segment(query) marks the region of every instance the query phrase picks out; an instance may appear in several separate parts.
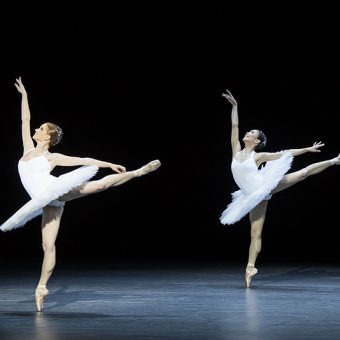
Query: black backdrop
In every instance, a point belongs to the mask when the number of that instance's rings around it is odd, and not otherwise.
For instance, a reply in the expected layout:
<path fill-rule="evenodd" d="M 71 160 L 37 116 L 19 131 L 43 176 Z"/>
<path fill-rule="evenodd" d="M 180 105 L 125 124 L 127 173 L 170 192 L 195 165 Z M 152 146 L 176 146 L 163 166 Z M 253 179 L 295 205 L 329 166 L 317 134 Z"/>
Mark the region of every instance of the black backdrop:
<path fill-rule="evenodd" d="M 2 223 L 29 199 L 17 174 L 17 162 L 22 152 L 20 129 L 20 96 L 13 85 L 16 77 L 21 76 L 29 94 L 33 129 L 45 121 L 52 121 L 63 126 L 64 140 L 53 150 L 69 155 L 91 157 L 124 165 L 129 171 L 157 158 L 163 163 L 159 171 L 105 192 L 67 203 L 57 243 L 59 258 L 128 259 L 184 259 L 246 261 L 249 242 L 249 223 L 247 217 L 232 227 L 219 224 L 219 216 L 230 200 L 230 193 L 237 189 L 230 172 L 230 105 L 220 95 L 228 87 L 239 102 L 240 134 L 252 128 L 262 128 L 269 140 L 267 152 L 308 146 L 321 139 L 326 144 L 321 153 L 305 154 L 295 159 L 292 172 L 313 162 L 335 157 L 340 151 L 339 138 L 339 55 L 338 48 L 339 24 L 332 18 L 331 9 L 309 8 L 299 11 L 293 8 L 244 8 L 204 6 L 191 8 L 177 5 L 129 5 L 111 8 L 100 7 L 62 8 L 40 8 L 41 14 L 29 15 L 23 7 L 5 15 L 12 19 L 12 24 L 1 23 L 2 59 L 0 75 L 2 131 L 0 136 L 2 148 L 1 173 L 3 180 L 0 218 Z M 309 179 L 273 197 L 269 205 L 263 236 L 262 261 L 339 261 L 339 182 L 340 168 L 332 167 L 322 174 Z M 40 217 L 28 223 L 24 228 L 0 234 L 0 255 L 2 259 L 40 257 Z M 70 169 L 59 168 L 53 173 L 57 175 Z M 110 173 L 102 168 L 97 177 Z"/>

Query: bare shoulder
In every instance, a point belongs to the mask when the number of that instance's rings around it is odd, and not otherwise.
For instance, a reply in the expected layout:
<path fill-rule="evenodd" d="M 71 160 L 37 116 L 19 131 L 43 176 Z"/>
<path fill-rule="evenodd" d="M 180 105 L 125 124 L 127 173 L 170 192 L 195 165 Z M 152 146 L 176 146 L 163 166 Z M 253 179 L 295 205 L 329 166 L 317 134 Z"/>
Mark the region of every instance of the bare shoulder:
<path fill-rule="evenodd" d="M 253 157 L 255 161 L 259 161 L 264 158 L 265 158 L 265 154 L 267 153 L 261 152 L 255 152 L 254 150 L 254 154 Z"/>
<path fill-rule="evenodd" d="M 51 161 L 55 160 L 64 156 L 63 154 L 59 153 L 52 153 L 48 152 L 46 155 L 46 158 L 50 161 Z"/>
<path fill-rule="evenodd" d="M 254 150 L 254 154 L 253 157 L 255 161 L 258 166 L 263 163 L 269 160 L 270 156 L 269 158 L 270 153 L 266 152 L 255 152 Z"/>
<path fill-rule="evenodd" d="M 283 153 L 283 151 L 278 151 L 280 152 L 264 152 L 256 153 L 256 155 L 254 157 L 255 161 L 259 163 L 263 163 L 263 162 L 275 160 L 281 157 Z"/>

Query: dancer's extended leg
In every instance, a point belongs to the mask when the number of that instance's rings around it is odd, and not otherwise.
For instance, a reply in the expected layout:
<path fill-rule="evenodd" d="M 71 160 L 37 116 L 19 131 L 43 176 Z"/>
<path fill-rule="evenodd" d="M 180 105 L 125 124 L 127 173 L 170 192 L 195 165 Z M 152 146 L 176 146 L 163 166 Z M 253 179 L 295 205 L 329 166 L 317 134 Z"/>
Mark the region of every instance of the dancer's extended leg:
<path fill-rule="evenodd" d="M 303 180 L 312 175 L 318 174 L 323 171 L 329 167 L 333 165 L 340 165 L 340 153 L 339 156 L 330 160 L 328 160 L 312 164 L 298 171 L 290 173 L 284 176 L 272 193 L 276 193 L 288 188 L 293 185 Z"/>
<path fill-rule="evenodd" d="M 64 201 L 68 201 L 91 194 L 103 191 L 111 187 L 120 185 L 134 178 L 142 176 L 150 173 L 158 169 L 161 164 L 159 160 L 155 160 L 136 170 L 118 174 L 107 175 L 101 179 L 87 182 L 75 189 L 61 197 L 59 200 Z"/>

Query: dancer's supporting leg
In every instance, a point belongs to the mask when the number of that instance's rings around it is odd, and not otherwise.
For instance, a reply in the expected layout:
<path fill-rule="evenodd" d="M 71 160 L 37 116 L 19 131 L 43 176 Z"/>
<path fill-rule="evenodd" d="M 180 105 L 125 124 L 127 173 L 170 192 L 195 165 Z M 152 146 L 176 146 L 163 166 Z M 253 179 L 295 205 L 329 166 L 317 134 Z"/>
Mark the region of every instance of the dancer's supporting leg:
<path fill-rule="evenodd" d="M 263 201 L 252 210 L 249 215 L 250 219 L 251 227 L 251 242 L 250 244 L 248 262 L 245 275 L 246 286 L 250 288 L 250 283 L 253 276 L 257 273 L 257 269 L 255 267 L 255 263 L 258 255 L 261 250 L 262 242 L 262 231 L 265 220 L 266 212 L 268 201 Z"/>
<path fill-rule="evenodd" d="M 40 279 L 38 285 L 36 289 L 35 298 L 37 310 L 41 311 L 43 307 L 44 298 L 48 295 L 47 283 L 52 273 L 55 266 L 56 260 L 56 250 L 55 243 L 58 233 L 61 218 L 63 211 L 63 207 L 48 206 L 43 209 L 42 222 L 42 243 L 44 254 L 43 262 L 42 266 Z"/>

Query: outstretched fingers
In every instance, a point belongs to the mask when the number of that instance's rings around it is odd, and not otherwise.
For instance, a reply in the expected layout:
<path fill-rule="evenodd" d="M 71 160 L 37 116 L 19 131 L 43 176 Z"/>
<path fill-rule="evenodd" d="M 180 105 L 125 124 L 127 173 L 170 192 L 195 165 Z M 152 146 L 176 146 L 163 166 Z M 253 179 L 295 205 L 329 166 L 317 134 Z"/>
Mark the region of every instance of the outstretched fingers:
<path fill-rule="evenodd" d="M 331 160 L 331 164 L 340 165 L 340 153 L 338 156 Z"/>
<path fill-rule="evenodd" d="M 311 148 L 311 152 L 320 152 L 322 151 L 318 149 L 322 147 L 325 145 L 325 144 L 320 141 L 321 142 L 314 142 L 313 146 Z"/>
<path fill-rule="evenodd" d="M 237 105 L 237 102 L 231 93 L 228 89 L 226 89 L 226 93 L 222 93 L 222 97 L 226 98 L 232 105 Z"/>
<path fill-rule="evenodd" d="M 14 83 L 15 86 L 19 93 L 20 92 L 21 94 L 25 94 L 26 92 L 25 88 L 22 82 L 21 77 L 17 78 L 16 79 L 16 83 Z"/>

